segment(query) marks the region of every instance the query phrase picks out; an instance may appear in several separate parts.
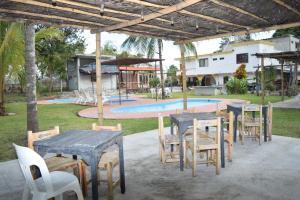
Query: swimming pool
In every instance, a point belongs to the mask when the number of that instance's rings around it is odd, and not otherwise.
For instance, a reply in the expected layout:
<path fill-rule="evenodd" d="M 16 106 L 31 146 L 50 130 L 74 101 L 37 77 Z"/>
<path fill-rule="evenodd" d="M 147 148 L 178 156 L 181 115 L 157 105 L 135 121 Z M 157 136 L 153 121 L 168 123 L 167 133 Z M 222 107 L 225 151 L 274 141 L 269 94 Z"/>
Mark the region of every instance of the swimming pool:
<path fill-rule="evenodd" d="M 48 102 L 53 103 L 75 103 L 76 102 L 76 98 L 67 98 L 63 99 L 58 99 L 48 100 Z"/>
<path fill-rule="evenodd" d="M 130 113 L 149 112 L 158 112 L 163 111 L 174 110 L 183 108 L 183 100 L 177 100 L 175 101 L 162 103 L 154 104 L 149 104 L 134 106 L 129 106 L 118 108 L 117 108 L 110 110 L 114 113 Z M 218 100 L 202 99 L 188 99 L 187 105 L 188 103 L 188 108 L 199 106 L 215 104 L 221 101 Z"/>

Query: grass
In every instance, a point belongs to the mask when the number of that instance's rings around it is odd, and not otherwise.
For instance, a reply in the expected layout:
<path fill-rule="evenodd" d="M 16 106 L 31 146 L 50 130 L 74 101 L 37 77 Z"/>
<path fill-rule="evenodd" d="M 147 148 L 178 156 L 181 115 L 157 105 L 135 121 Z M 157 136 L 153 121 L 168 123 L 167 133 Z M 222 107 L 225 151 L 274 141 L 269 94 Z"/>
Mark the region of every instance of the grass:
<path fill-rule="evenodd" d="M 7 102 L 7 111 L 9 112 L 16 113 L 16 115 L 10 116 L 0 117 L 0 161 L 3 161 L 16 158 L 11 144 L 14 143 L 26 145 L 26 109 L 25 98 L 21 96 L 9 96 L 6 98 Z M 77 112 L 88 107 L 79 105 L 67 104 L 54 104 L 50 105 L 38 105 L 38 112 L 39 126 L 40 130 L 50 129 L 56 125 L 60 125 L 61 132 L 73 129 L 90 129 L 92 123 L 97 122 L 96 119 L 81 118 L 77 116 Z M 300 117 L 300 110 L 288 109 L 274 109 L 273 122 L 273 134 L 300 138 L 300 125 L 299 121 Z M 150 118 L 146 119 L 138 119 L 116 120 L 105 120 L 104 125 L 114 125 L 118 123 L 121 123 L 124 130 L 124 135 L 125 135 L 156 129 L 157 127 L 157 118 Z M 221 95 L 219 96 L 214 96 L 213 98 L 242 99 L 251 101 L 253 103 L 259 103 L 261 98 L 253 95 Z M 273 102 L 280 101 L 280 97 L 267 97 L 265 100 Z M 181 98 L 182 94 L 178 93 L 174 93 L 171 98 Z M 166 126 L 169 126 L 169 119 L 165 117 Z M 199 97 L 189 93 L 189 97 Z M 212 97 L 203 97 L 206 98 L 212 98 Z"/>
<path fill-rule="evenodd" d="M 207 96 L 199 96 L 189 92 L 188 95 L 189 98 L 214 98 L 233 99 L 238 99 L 250 101 L 251 103 L 260 104 L 261 104 L 261 97 L 253 94 L 237 95 L 225 95 Z M 281 101 L 281 96 L 266 96 L 265 99 L 265 103 L 271 102 L 273 103 Z M 183 97 L 182 93 L 172 93 L 171 97 L 169 98 L 181 98 Z M 144 94 L 147 98 L 151 98 L 151 94 Z M 285 97 L 285 100 L 290 99 L 290 97 Z"/>

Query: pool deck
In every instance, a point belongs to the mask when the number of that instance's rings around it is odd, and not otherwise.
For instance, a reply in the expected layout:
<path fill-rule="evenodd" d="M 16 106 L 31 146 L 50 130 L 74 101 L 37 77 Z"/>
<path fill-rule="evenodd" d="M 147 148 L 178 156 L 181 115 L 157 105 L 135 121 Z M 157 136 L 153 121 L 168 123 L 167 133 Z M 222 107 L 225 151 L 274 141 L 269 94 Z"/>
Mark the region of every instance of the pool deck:
<path fill-rule="evenodd" d="M 123 102 L 121 106 L 119 103 L 105 103 L 104 105 L 104 109 L 103 111 L 105 120 L 106 119 L 134 119 L 145 118 L 158 117 L 158 115 L 167 116 L 171 114 L 175 114 L 176 110 L 161 111 L 149 112 L 124 113 L 114 113 L 113 114 L 112 109 L 120 108 L 126 106 L 135 106 L 149 104 L 157 104 L 176 101 L 180 99 L 167 99 L 163 100 L 159 99 L 157 102 L 155 99 L 149 99 L 136 96 L 137 97 L 130 97 L 130 99 L 133 99 L 137 101 L 129 102 Z M 98 115 L 98 112 L 97 107 L 91 107 L 93 108 L 88 108 L 80 111 L 78 114 L 80 117 L 91 118 L 98 118 L 97 113 Z M 216 107 L 215 103 L 210 105 L 204 105 L 195 107 L 195 111 L 198 112 L 212 112 L 216 111 Z M 241 101 L 242 100 L 224 99 L 219 99 L 209 98 L 212 100 L 217 100 L 221 101 L 221 104 L 225 105 L 229 104 L 233 102 Z M 191 98 L 194 99 L 200 99 L 202 98 Z M 207 99 L 208 98 L 204 98 L 202 99 Z"/>

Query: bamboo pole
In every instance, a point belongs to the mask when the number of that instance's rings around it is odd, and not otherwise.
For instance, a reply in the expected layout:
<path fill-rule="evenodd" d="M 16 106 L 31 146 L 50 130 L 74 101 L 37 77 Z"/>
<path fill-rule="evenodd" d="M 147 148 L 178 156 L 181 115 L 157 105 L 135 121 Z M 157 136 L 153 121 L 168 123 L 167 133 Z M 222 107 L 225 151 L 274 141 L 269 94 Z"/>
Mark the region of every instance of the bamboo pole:
<path fill-rule="evenodd" d="M 283 70 L 283 66 L 284 62 L 282 59 L 281 63 L 282 61 L 281 66 L 281 100 L 284 101 L 284 81 Z"/>
<path fill-rule="evenodd" d="M 183 92 L 183 109 L 186 110 L 187 110 L 187 93 L 186 76 L 186 72 L 185 61 L 184 48 L 183 44 L 180 44 L 181 61 L 181 74 L 182 78 Z"/>
<path fill-rule="evenodd" d="M 98 115 L 99 125 L 103 125 L 103 111 L 102 94 L 102 79 L 101 74 L 102 76 L 101 64 L 101 33 L 96 33 L 96 89 L 97 95 L 98 111 Z"/>
<path fill-rule="evenodd" d="M 265 82 L 264 77 L 264 57 L 261 57 L 261 104 L 264 105 L 265 101 L 265 91 L 264 80 Z"/>

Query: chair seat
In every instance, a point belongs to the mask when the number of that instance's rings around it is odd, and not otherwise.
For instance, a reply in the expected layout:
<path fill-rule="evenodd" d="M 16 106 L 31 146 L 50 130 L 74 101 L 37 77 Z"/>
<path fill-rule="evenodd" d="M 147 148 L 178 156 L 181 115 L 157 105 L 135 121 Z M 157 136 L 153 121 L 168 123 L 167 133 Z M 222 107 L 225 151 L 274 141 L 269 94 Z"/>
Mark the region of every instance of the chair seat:
<path fill-rule="evenodd" d="M 196 150 L 199 151 L 206 150 L 215 149 L 219 148 L 218 147 L 217 143 L 216 145 L 214 139 L 210 138 L 211 137 L 203 138 L 202 138 L 198 136 L 197 142 L 197 146 Z M 191 148 L 192 149 L 193 149 L 193 145 L 192 138 L 185 139 L 187 140 L 187 146 Z"/>
<path fill-rule="evenodd" d="M 78 181 L 77 177 L 70 173 L 58 171 L 52 171 L 54 172 L 50 172 L 51 182 L 52 180 L 53 192 L 54 190 L 56 194 L 59 194 L 67 190 L 65 189 L 68 188 L 78 182 Z M 45 184 L 42 178 L 37 178 L 39 179 L 33 180 L 36 182 L 36 186 L 38 187 L 39 192 L 45 192 L 46 194 L 46 189 Z M 51 193 L 49 196 L 52 197 Z"/>
<path fill-rule="evenodd" d="M 77 160 L 72 159 L 74 158 L 60 157 L 55 156 L 50 158 L 45 159 L 46 164 L 49 170 L 49 171 L 64 170 L 64 169 L 72 167 L 75 168 L 78 166 L 78 162 L 81 162 Z"/>
<path fill-rule="evenodd" d="M 165 140 L 166 144 L 179 144 L 179 137 L 177 135 L 173 135 L 169 134 L 170 135 L 165 135 Z"/>
<path fill-rule="evenodd" d="M 98 166 L 101 169 L 106 169 L 109 163 L 111 163 L 113 167 L 117 165 L 118 165 L 119 161 L 119 155 L 118 151 L 110 151 L 108 152 L 107 152 L 103 154 L 99 163 Z"/>

